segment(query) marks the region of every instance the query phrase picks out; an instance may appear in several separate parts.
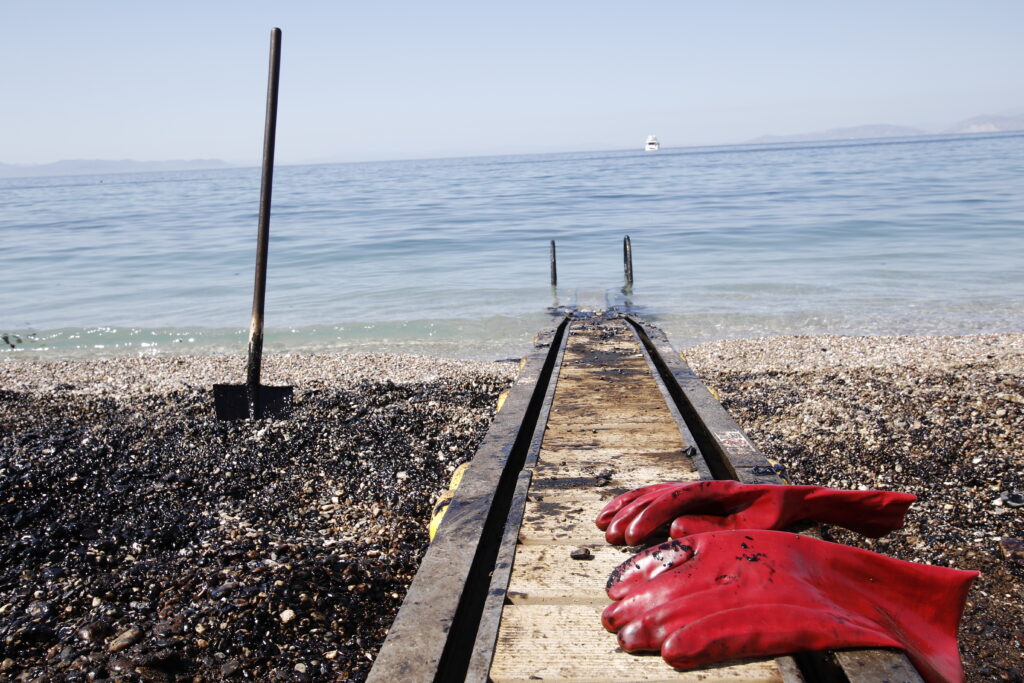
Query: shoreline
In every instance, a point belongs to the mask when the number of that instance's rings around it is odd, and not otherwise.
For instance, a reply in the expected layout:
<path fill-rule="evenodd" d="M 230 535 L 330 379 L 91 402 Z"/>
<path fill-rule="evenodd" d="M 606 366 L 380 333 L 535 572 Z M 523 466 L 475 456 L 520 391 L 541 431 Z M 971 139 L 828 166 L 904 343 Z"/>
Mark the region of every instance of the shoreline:
<path fill-rule="evenodd" d="M 163 680 L 200 675 L 215 679 L 237 675 L 364 679 L 424 551 L 429 508 L 457 464 L 471 457 L 490 421 L 497 396 L 518 370 L 516 364 L 384 354 L 265 355 L 263 383 L 295 385 L 296 412 L 287 420 L 227 424 L 213 420 L 211 384 L 242 382 L 245 363 L 242 355 L 123 358 L 0 364 L 0 482 L 5 513 L 0 519 L 0 671 L 5 677 L 135 673 Z M 904 529 L 876 542 L 832 529 L 834 538 L 908 560 L 980 570 L 960 631 L 967 679 L 1020 675 L 1022 667 L 1019 624 L 1024 620 L 1024 571 L 1001 555 L 1000 540 L 1020 533 L 1024 509 L 996 503 L 1005 492 L 1024 489 L 1024 458 L 1018 436 L 1024 423 L 1024 334 L 862 337 L 812 335 L 717 341 L 680 350 L 764 453 L 785 465 L 796 483 L 905 490 L 919 495 Z"/>

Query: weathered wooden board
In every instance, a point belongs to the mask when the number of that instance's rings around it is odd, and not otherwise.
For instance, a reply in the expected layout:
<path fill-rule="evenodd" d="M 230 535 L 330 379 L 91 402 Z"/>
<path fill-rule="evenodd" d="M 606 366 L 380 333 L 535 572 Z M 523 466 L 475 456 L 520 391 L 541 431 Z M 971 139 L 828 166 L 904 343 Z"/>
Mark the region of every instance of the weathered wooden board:
<path fill-rule="evenodd" d="M 591 605 L 603 608 L 610 603 L 605 591 L 607 578 L 613 570 L 632 556 L 636 549 L 596 544 L 588 547 L 592 554 L 592 559 L 582 560 L 572 559 L 570 553 L 580 546 L 572 545 L 528 545 L 519 547 L 510 583 L 514 587 L 506 596 L 515 604 L 570 604 Z"/>
<path fill-rule="evenodd" d="M 605 504 L 614 497 L 616 491 L 605 488 L 572 491 L 560 490 L 543 491 L 534 495 L 532 486 L 528 499 L 519 537 L 520 544 L 605 544 L 604 533 L 594 525 L 596 517 Z"/>
<path fill-rule="evenodd" d="M 608 682 L 635 681 L 745 681 L 761 683 L 783 680 L 773 660 L 757 660 L 739 664 L 733 663 L 704 669 L 683 672 L 673 669 L 657 655 L 631 655 L 619 648 L 615 635 L 604 630 L 600 624 L 601 607 L 588 605 L 512 605 L 504 606 L 498 645 L 500 656 L 495 658 L 490 674 L 494 683 L 508 683 L 531 680 Z"/>
<path fill-rule="evenodd" d="M 652 458 L 622 459 L 593 459 L 582 453 L 575 457 L 571 457 L 558 461 L 539 462 L 534 475 L 549 484 L 537 488 L 555 488 L 563 482 L 579 481 L 581 486 L 605 487 L 618 493 L 657 482 L 659 477 L 668 476 L 670 481 L 693 481 L 699 478 L 698 474 L 685 458 L 676 453 L 671 454 L 674 465 L 663 464 Z"/>

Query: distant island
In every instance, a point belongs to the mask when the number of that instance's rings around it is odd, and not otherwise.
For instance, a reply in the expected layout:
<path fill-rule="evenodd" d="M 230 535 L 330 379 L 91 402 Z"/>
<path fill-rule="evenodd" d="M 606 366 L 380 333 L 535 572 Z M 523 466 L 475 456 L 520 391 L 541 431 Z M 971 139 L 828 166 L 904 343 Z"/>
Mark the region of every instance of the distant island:
<path fill-rule="evenodd" d="M 1024 112 L 1014 112 L 1000 115 L 983 115 L 964 120 L 948 128 L 937 131 L 928 131 L 911 127 L 883 124 L 866 125 L 846 128 L 837 128 L 817 132 L 787 135 L 766 135 L 747 141 L 748 144 L 758 144 L 863 139 L 874 138 L 903 137 L 937 134 L 967 134 L 1024 131 Z"/>
<path fill-rule="evenodd" d="M 169 160 L 159 161 L 139 161 L 126 159 L 124 160 L 65 160 L 44 164 L 10 164 L 0 163 L 0 177 L 27 177 L 96 174 L 108 174 L 163 171 L 198 170 L 228 168 L 230 164 L 218 159 Z"/>

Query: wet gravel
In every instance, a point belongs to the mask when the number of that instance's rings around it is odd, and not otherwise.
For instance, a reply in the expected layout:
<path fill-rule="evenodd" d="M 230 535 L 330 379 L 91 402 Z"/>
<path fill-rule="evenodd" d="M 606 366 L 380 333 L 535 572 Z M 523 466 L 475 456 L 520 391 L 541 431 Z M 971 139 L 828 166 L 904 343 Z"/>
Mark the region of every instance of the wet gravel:
<path fill-rule="evenodd" d="M 870 337 L 808 336 L 714 342 L 684 350 L 684 355 L 765 454 L 786 466 L 794 482 L 845 488 L 876 488 L 913 492 L 919 499 L 910 510 L 905 528 L 875 542 L 841 530 L 829 530 L 832 538 L 906 560 L 982 571 L 972 589 L 960 631 L 961 652 L 968 680 L 1022 681 L 1024 674 L 1024 558 L 1012 560 L 1013 539 L 1024 538 L 1024 507 L 1015 506 L 1024 489 L 1024 334 L 954 337 Z"/>
<path fill-rule="evenodd" d="M 0 677 L 6 680 L 363 680 L 426 548 L 429 507 L 456 466 L 471 457 L 490 420 L 497 397 L 515 375 L 516 363 L 480 363 L 397 356 L 277 356 L 265 358 L 264 383 L 296 386 L 296 406 L 289 420 L 225 423 L 214 420 L 210 385 L 245 377 L 240 358 L 157 358 L 76 362 L 0 363 Z"/>

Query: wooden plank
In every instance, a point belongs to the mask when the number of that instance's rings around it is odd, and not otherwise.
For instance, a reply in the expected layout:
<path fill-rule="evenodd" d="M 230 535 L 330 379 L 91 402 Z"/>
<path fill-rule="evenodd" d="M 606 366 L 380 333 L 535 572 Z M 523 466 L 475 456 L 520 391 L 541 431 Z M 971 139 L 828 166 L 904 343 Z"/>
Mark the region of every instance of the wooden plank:
<path fill-rule="evenodd" d="M 835 652 L 834 656 L 837 663 L 843 670 L 850 683 L 873 683 L 877 681 L 885 681 L 889 683 L 923 683 L 923 679 L 903 652 L 896 650 L 854 650 Z"/>
<path fill-rule="evenodd" d="M 604 544 L 604 533 L 594 524 L 597 516 L 606 503 L 616 495 L 616 491 L 605 488 L 567 491 L 555 490 L 533 493 L 536 481 L 528 498 L 519 537 L 520 544 Z"/>
<path fill-rule="evenodd" d="M 614 431 L 592 428 L 583 430 L 569 431 L 553 431 L 550 436 L 545 436 L 545 448 L 550 451 L 564 448 L 579 449 L 615 449 L 625 453 L 639 453 L 655 451 L 683 450 L 686 446 L 678 435 L 674 436 L 661 429 L 657 430 L 637 428 L 628 430 L 624 429 Z M 555 455 L 547 457 L 559 457 Z"/>
<path fill-rule="evenodd" d="M 538 478 L 545 482 L 581 479 L 580 485 L 587 487 L 605 487 L 619 491 L 626 491 L 662 481 L 694 481 L 700 477 L 690 461 L 675 452 L 667 463 L 629 460 L 596 460 L 579 457 L 562 459 L 555 462 L 540 462 L 535 471 Z"/>
<path fill-rule="evenodd" d="M 566 403 L 552 411 L 552 418 L 549 426 L 556 424 L 561 420 L 568 424 L 572 424 L 579 419 L 585 420 L 585 424 L 598 424 L 630 422 L 634 423 L 663 422 L 665 417 L 660 400 L 652 400 L 645 400 L 643 405 L 636 404 L 632 405 L 628 409 L 615 406 L 611 406 L 603 410 L 595 407 L 592 401 L 581 402 L 576 406 Z M 562 416 L 571 416 L 567 420 Z"/>
<path fill-rule="evenodd" d="M 773 660 L 757 660 L 740 663 L 731 662 L 703 669 L 681 672 L 670 667 L 657 655 L 630 655 L 619 647 L 615 635 L 604 630 L 600 624 L 601 607 L 587 605 L 528 605 L 505 604 L 497 653 L 490 672 L 491 678 L 495 683 L 515 683 L 541 679 L 548 681 L 588 681 L 596 683 L 617 681 L 724 681 L 765 683 L 783 680 Z"/>
<path fill-rule="evenodd" d="M 596 544 L 589 547 L 594 558 L 587 560 L 572 559 L 570 554 L 579 545 L 529 545 L 519 546 L 509 585 L 507 597 L 515 604 L 585 604 L 603 608 L 611 603 L 605 592 L 608 577 L 614 569 L 627 560 L 636 552 L 636 548 Z"/>
<path fill-rule="evenodd" d="M 546 462 L 576 462 L 583 461 L 590 462 L 604 460 L 611 466 L 618 464 L 631 467 L 634 463 L 652 465 L 660 467 L 695 469 L 692 460 L 681 443 L 670 448 L 656 449 L 646 448 L 639 444 L 615 448 L 563 448 L 556 450 L 550 449 L 544 453 Z"/>

